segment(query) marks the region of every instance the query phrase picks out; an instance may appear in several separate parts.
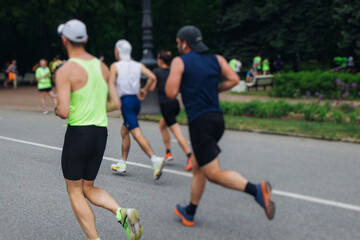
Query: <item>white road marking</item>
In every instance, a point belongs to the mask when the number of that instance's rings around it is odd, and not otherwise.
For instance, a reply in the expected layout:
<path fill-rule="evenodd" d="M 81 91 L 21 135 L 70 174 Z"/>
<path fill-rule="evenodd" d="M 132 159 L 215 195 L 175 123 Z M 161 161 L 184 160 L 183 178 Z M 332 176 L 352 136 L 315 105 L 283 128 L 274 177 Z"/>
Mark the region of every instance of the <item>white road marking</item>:
<path fill-rule="evenodd" d="M 329 206 L 341 208 L 360 212 L 360 206 L 348 204 L 340 202 L 323 199 L 308 196 L 289 192 L 277 190 L 273 190 L 273 194 L 276 195 L 295 199 L 300 200 L 316 203 Z M 3 136 L 0 136 L 0 139 L 35 146 L 50 149 L 61 151 L 62 148 L 57 147 L 38 143 L 11 138 Z M 192 178 L 192 173 L 183 172 L 175 170 L 168 169 L 164 169 L 163 171 L 177 175 Z M 129 162 L 126 164 L 149 169 L 153 168 L 149 165 L 133 162 Z M 117 162 L 121 160 L 119 159 L 109 157 L 104 157 L 105 160 Z"/>
<path fill-rule="evenodd" d="M 171 142 L 176 142 L 177 143 L 178 142 L 177 139 L 171 139 Z M 188 144 L 191 144 L 189 143 L 191 142 L 187 141 Z"/>

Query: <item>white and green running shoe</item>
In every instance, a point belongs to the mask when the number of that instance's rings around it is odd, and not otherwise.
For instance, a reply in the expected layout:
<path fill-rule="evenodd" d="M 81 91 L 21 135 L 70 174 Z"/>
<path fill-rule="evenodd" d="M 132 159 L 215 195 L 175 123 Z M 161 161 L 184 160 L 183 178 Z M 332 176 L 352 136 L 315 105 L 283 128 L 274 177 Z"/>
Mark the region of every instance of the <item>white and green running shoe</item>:
<path fill-rule="evenodd" d="M 119 162 L 111 165 L 111 169 L 120 173 L 122 173 L 126 172 L 126 162 L 122 161 Z"/>
<path fill-rule="evenodd" d="M 127 234 L 129 240 L 139 240 L 141 237 L 143 233 L 143 226 L 141 226 L 140 221 L 140 216 L 137 210 L 133 209 L 119 208 L 117 211 L 117 216 L 118 221 L 122 226 Z"/>
<path fill-rule="evenodd" d="M 161 177 L 162 173 L 162 169 L 163 169 L 165 165 L 165 161 L 164 158 L 160 157 L 156 157 L 154 162 L 153 162 L 152 166 L 154 170 L 154 180 L 158 180 Z"/>

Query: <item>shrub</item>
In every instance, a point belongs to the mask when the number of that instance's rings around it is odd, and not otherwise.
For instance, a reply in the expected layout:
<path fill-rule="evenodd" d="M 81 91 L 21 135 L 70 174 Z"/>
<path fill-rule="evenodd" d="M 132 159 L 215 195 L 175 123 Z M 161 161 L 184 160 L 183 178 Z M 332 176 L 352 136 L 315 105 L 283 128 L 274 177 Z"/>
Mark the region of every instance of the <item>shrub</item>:
<path fill-rule="evenodd" d="M 335 110 L 337 111 L 334 111 L 333 117 L 335 122 L 338 123 L 342 123 L 343 121 L 343 114 L 339 111 Z"/>
<path fill-rule="evenodd" d="M 341 123 L 345 121 L 353 124 L 357 124 L 357 116 L 360 116 L 360 108 L 356 108 L 351 104 L 342 104 L 338 106 L 332 106 L 330 102 L 326 102 L 325 104 L 321 105 L 317 103 L 302 103 L 292 104 L 282 100 L 276 101 L 262 102 L 258 100 L 254 100 L 250 103 L 236 102 L 219 102 L 224 114 L 228 115 L 239 116 L 245 115 L 260 118 L 280 118 L 293 115 L 303 115 L 304 120 L 309 121 L 316 121 L 320 122 L 331 121 Z"/>
<path fill-rule="evenodd" d="M 303 71 L 295 73 L 293 72 L 286 73 L 274 76 L 274 85 L 272 93 L 272 96 L 281 97 L 288 97 L 292 98 L 297 97 L 310 98 L 314 97 L 322 99 L 335 99 L 348 98 L 352 99 L 359 98 L 360 86 L 360 73 L 356 74 L 344 73 L 338 73 L 314 71 L 314 72 Z"/>

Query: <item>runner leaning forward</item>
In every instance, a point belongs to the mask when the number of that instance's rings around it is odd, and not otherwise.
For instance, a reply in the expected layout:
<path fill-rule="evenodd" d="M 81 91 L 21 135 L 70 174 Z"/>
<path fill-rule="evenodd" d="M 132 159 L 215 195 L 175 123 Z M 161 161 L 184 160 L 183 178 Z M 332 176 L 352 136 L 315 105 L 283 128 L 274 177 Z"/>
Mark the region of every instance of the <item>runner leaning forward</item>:
<path fill-rule="evenodd" d="M 166 95 L 165 91 L 165 87 L 166 81 L 169 75 L 169 70 L 172 58 L 171 52 L 163 50 L 160 50 L 157 56 L 157 61 L 158 67 L 153 70 L 153 72 L 157 79 L 157 83 L 156 83 L 159 102 L 162 116 L 159 123 L 159 126 L 165 146 L 166 150 L 165 161 L 169 161 L 173 160 L 173 156 L 171 150 L 170 135 L 167 129 L 168 127 L 176 138 L 179 144 L 183 150 L 187 157 L 187 165 L 185 169 L 186 171 L 190 171 L 192 168 L 192 154 L 187 142 L 181 131 L 180 125 L 177 123 L 176 118 L 180 111 L 180 105 L 178 99 L 169 99 Z"/>
<path fill-rule="evenodd" d="M 275 205 L 272 199 L 270 182 L 264 181 L 256 185 L 250 182 L 239 173 L 231 170 L 223 170 L 220 168 L 218 155 L 220 151 L 218 143 L 224 132 L 224 125 L 223 114 L 219 107 L 218 93 L 224 91 L 229 90 L 239 82 L 239 78 L 228 64 L 223 56 L 205 53 L 208 49 L 202 40 L 202 36 L 200 30 L 193 26 L 185 26 L 178 31 L 176 40 L 178 50 L 182 56 L 174 59 L 171 64 L 170 74 L 165 87 L 168 98 L 175 98 L 181 88 L 182 97 L 188 117 L 190 136 L 195 157 L 193 161 L 193 177 L 191 189 L 191 196 L 189 205 L 184 207 L 177 205 L 175 207 L 175 213 L 182 219 L 182 223 L 187 226 L 194 226 L 194 216 L 204 190 L 206 179 L 227 188 L 245 192 L 253 196 L 258 203 L 265 209 L 266 216 L 270 219 L 274 218 L 275 210 Z M 224 81 L 220 83 L 220 77 L 223 77 Z"/>
<path fill-rule="evenodd" d="M 107 141 L 107 115 L 106 110 L 119 109 L 120 104 L 116 97 L 116 90 L 114 85 L 109 83 L 109 69 L 96 58 L 85 51 L 84 46 L 88 39 L 85 26 L 80 20 L 71 20 L 59 26 L 58 31 L 61 36 L 62 42 L 70 58 L 56 73 L 56 84 L 58 96 L 57 115 L 64 119 L 68 118 L 67 129 L 62 154 L 62 168 L 72 208 L 78 221 L 85 233 L 88 239 L 100 239 L 96 227 L 94 214 L 88 201 L 97 206 L 102 207 L 112 212 L 125 230 L 129 239 L 140 239 L 143 229 L 140 223 L 138 210 L 121 208 L 115 200 L 104 190 L 93 186 L 101 164 Z"/>
<path fill-rule="evenodd" d="M 111 165 L 111 169 L 120 173 L 126 172 L 126 163 L 130 148 L 130 132 L 146 155 L 150 158 L 154 172 L 153 177 L 154 180 L 158 180 L 162 174 L 162 170 L 165 164 L 164 158 L 158 157 L 155 155 L 147 139 L 143 136 L 138 122 L 137 115 L 139 114 L 141 105 L 140 100 L 144 99 L 156 80 L 155 76 L 144 64 L 131 60 L 131 54 L 132 48 L 130 43 L 125 40 L 119 40 L 115 46 L 114 52 L 117 62 L 113 63 L 110 68 L 110 83 L 116 86 L 121 102 L 121 111 L 123 116 L 124 122 L 121 129 L 122 141 L 122 159 L 117 163 Z M 144 87 L 140 89 L 141 74 L 148 78 L 148 79 Z"/>

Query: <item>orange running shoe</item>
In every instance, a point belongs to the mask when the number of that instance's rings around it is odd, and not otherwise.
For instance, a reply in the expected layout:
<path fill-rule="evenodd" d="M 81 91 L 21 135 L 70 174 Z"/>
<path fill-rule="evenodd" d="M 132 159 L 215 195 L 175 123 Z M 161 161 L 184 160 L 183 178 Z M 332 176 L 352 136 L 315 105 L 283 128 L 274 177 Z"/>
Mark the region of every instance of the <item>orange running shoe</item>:
<path fill-rule="evenodd" d="M 264 208 L 266 215 L 269 220 L 271 220 L 274 218 L 275 212 L 275 204 L 273 201 L 271 191 L 271 185 L 269 182 L 265 181 L 264 181 L 257 185 L 256 186 L 257 190 L 257 194 L 255 198 L 256 201 Z"/>
<path fill-rule="evenodd" d="M 170 152 L 166 154 L 164 158 L 166 162 L 167 161 L 172 161 L 174 158 L 171 152 Z"/>
<path fill-rule="evenodd" d="M 184 169 L 187 171 L 191 171 L 193 166 L 192 161 L 192 157 L 191 155 L 188 159 L 186 168 Z"/>
<path fill-rule="evenodd" d="M 182 222 L 182 224 L 188 227 L 193 227 L 195 225 L 194 220 L 194 216 L 190 215 L 189 216 L 186 212 L 186 208 L 181 206 L 178 204 L 177 204 L 174 209 L 176 215 L 181 218 Z"/>

